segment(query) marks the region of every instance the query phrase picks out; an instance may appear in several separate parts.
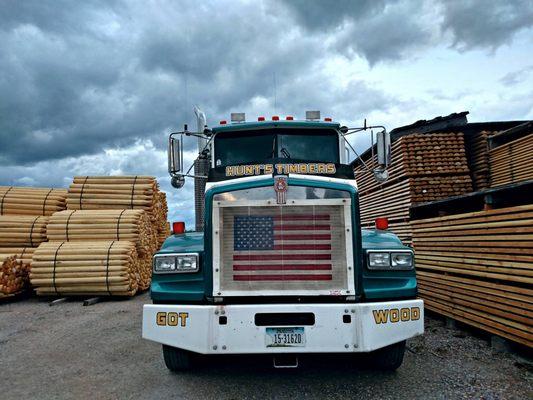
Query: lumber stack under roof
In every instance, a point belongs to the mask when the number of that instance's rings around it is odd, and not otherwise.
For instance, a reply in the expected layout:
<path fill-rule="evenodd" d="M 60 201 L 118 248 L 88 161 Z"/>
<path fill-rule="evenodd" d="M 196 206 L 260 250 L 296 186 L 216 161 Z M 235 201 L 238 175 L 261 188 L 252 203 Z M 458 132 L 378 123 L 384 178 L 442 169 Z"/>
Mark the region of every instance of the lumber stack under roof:
<path fill-rule="evenodd" d="M 424 299 L 426 308 L 533 348 L 533 204 L 525 205 L 411 221 L 420 296 Z"/>
<path fill-rule="evenodd" d="M 392 144 L 392 160 L 389 172 L 389 180 L 381 184 L 374 180 L 373 174 L 361 165 L 355 168 L 360 198 L 360 209 L 362 226 L 372 228 L 376 217 L 388 217 L 391 231 L 397 233 L 404 242 L 411 243 L 411 231 L 409 221 L 409 208 L 414 204 L 432 201 L 452 196 L 464 194 L 472 191 L 472 184 L 467 163 L 463 134 L 459 133 L 436 133 L 432 134 L 414 134 L 402 137 Z M 372 161 L 370 157 L 366 162 L 372 166 Z"/>
<path fill-rule="evenodd" d="M 491 175 L 491 187 L 496 187 L 525 181 L 533 179 L 533 132 L 523 137 L 511 141 L 494 148 L 489 151 L 489 155 Z"/>
<path fill-rule="evenodd" d="M 67 193 L 66 189 L 42 188 L 21 187 L 7 186 L 0 186 L 0 215 L 18 215 L 41 216 L 49 216 L 58 211 L 66 209 L 66 199 Z"/>
<path fill-rule="evenodd" d="M 140 279 L 139 262 L 135 243 L 130 241 L 98 241 L 64 242 L 55 241 L 41 244 L 33 255 L 30 279 L 38 295 L 67 295 L 132 296 L 138 291 Z"/>
<path fill-rule="evenodd" d="M 490 186 L 489 148 L 489 138 L 497 132 L 481 131 L 479 132 L 474 132 L 468 135 L 465 135 L 465 147 L 467 155 L 468 163 L 472 179 L 473 190 L 477 191 L 485 189 Z"/>

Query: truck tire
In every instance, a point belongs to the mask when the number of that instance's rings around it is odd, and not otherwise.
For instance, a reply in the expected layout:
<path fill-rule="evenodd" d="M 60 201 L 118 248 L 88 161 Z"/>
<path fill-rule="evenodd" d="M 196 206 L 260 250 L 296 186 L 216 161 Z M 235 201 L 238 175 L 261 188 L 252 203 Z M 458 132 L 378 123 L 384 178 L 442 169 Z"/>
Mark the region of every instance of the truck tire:
<path fill-rule="evenodd" d="M 400 367 L 403 361 L 406 343 L 405 339 L 404 341 L 399 342 L 380 349 L 370 353 L 370 360 L 373 366 L 377 369 L 387 371 L 394 371 Z"/>
<path fill-rule="evenodd" d="M 192 364 L 192 354 L 185 350 L 180 349 L 165 345 L 162 345 L 163 349 L 163 356 L 166 367 L 170 370 L 174 372 L 178 372 L 185 371 L 190 369 Z"/>

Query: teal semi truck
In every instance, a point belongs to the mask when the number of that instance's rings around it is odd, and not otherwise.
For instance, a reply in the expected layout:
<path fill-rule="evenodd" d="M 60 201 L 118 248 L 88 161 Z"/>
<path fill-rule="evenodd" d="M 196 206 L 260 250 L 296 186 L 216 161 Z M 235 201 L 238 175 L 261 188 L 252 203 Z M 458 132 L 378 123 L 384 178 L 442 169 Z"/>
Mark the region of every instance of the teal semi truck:
<path fill-rule="evenodd" d="M 169 170 L 173 186 L 180 188 L 189 176 L 202 186 L 201 206 L 204 225 L 202 231 L 186 232 L 182 223 L 174 223 L 174 231 L 153 259 L 152 304 L 143 305 L 143 337 L 162 344 L 164 361 L 169 370 L 180 371 L 190 368 L 199 354 L 214 356 L 224 354 L 270 354 L 275 367 L 296 367 L 300 355 L 322 353 L 366 353 L 374 366 L 393 371 L 401 365 L 407 339 L 423 333 L 424 310 L 422 300 L 416 298 L 417 288 L 412 250 L 387 230 L 387 220 L 378 219 L 376 229 L 361 229 L 357 184 L 349 157 L 354 150 L 346 137 L 352 133 L 378 129 L 373 165 L 366 165 L 378 180 L 385 180 L 390 159 L 390 136 L 382 127 L 347 128 L 328 118 L 322 120 L 318 112 L 307 112 L 304 120 L 259 117 L 257 121 L 247 122 L 243 113 L 233 114 L 230 122 L 224 121 L 209 129 L 202 113 L 197 113 L 200 125 L 195 133 L 186 128 L 169 136 Z M 183 137 L 198 137 L 199 153 L 194 172 L 183 169 Z"/>

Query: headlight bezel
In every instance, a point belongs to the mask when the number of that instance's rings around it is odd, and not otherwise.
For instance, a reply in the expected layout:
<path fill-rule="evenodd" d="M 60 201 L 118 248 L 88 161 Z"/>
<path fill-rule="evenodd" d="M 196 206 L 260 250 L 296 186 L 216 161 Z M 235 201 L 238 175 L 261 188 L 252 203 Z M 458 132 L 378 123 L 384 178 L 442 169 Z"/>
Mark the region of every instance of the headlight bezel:
<path fill-rule="evenodd" d="M 164 275 L 167 274 L 174 274 L 195 273 L 199 271 L 199 253 L 169 253 L 165 254 L 158 254 L 154 255 L 152 265 L 152 269 L 154 274 Z M 186 257 L 194 257 L 195 268 L 193 269 L 182 270 L 178 269 L 178 259 Z M 157 260 L 166 258 L 174 260 L 174 270 L 169 270 L 162 271 L 156 269 Z"/>
<path fill-rule="evenodd" d="M 414 269 L 414 254 L 413 250 L 407 249 L 375 249 L 371 250 L 367 250 L 366 261 L 367 268 L 372 271 L 408 271 Z M 388 265 L 372 265 L 371 260 L 371 255 L 380 254 L 388 254 Z M 410 254 L 410 263 L 405 265 L 401 265 L 396 261 L 394 261 L 394 255 L 405 255 Z"/>

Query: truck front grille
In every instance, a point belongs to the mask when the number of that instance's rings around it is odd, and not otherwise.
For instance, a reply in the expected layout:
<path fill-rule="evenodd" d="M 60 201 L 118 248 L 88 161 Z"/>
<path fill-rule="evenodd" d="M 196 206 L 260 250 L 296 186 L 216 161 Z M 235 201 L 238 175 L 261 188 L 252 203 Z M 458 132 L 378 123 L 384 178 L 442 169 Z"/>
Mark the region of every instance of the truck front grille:
<path fill-rule="evenodd" d="M 327 200 L 304 200 L 294 201 L 289 205 L 272 205 L 270 201 L 250 201 L 243 205 L 230 202 L 218 201 L 214 207 L 214 252 L 214 295 L 228 296 L 235 295 L 251 295 L 251 291 L 258 295 L 308 295 L 321 294 L 336 295 L 349 294 L 350 285 L 353 281 L 353 260 L 351 236 L 350 199 L 329 199 Z"/>

